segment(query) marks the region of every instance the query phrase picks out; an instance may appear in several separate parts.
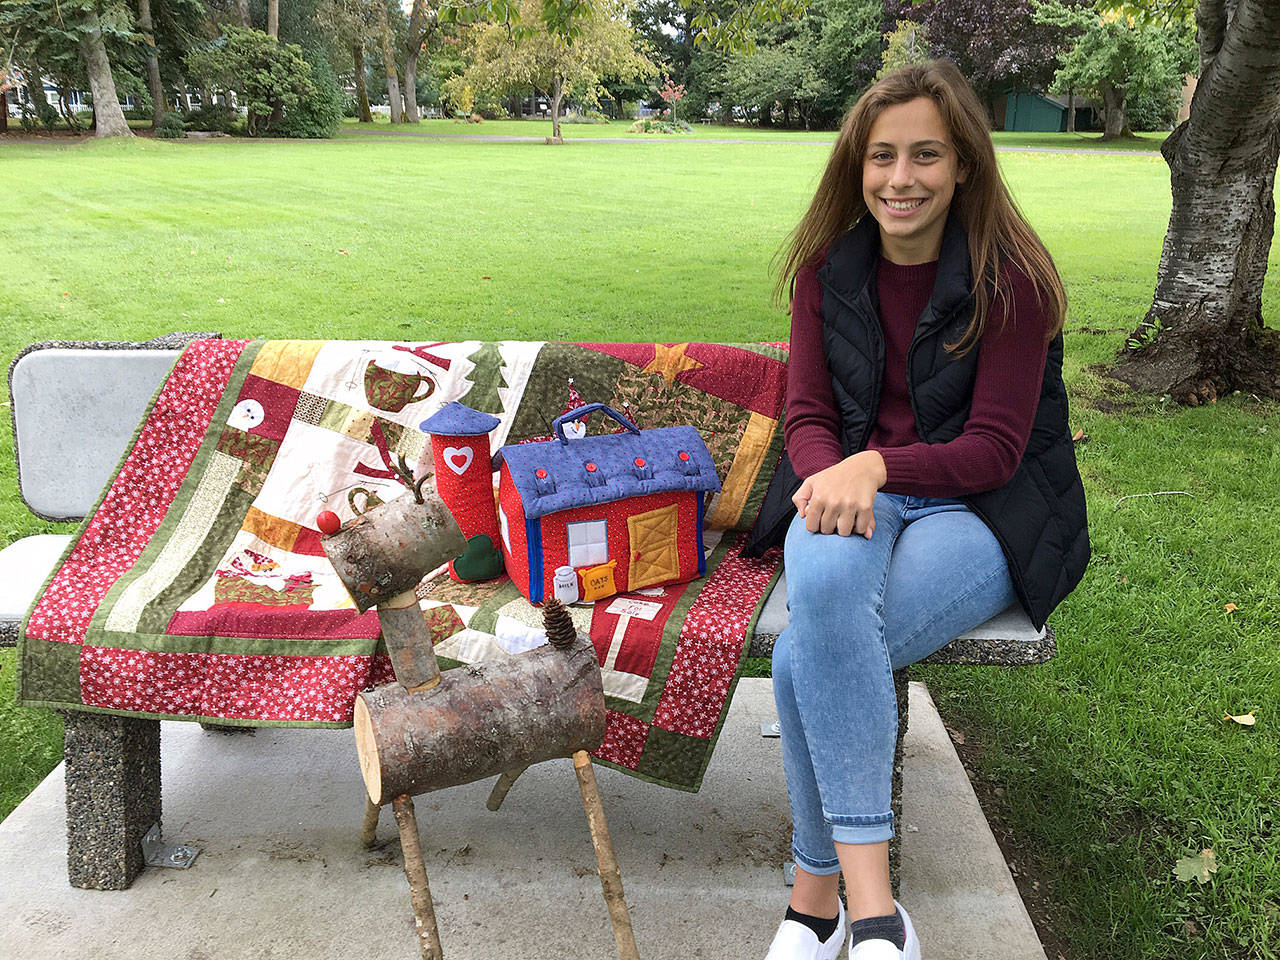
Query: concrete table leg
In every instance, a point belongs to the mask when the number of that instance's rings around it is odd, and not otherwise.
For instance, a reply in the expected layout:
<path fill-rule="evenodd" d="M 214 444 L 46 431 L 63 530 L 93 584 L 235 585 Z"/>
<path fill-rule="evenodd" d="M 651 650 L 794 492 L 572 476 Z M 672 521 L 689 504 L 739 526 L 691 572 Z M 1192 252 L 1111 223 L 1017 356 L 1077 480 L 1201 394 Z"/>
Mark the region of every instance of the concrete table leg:
<path fill-rule="evenodd" d="M 906 826 L 902 819 L 902 787 L 904 756 L 903 746 L 908 724 L 908 690 L 910 665 L 893 672 L 898 714 L 898 724 L 891 785 L 891 808 L 894 818 L 894 835 L 889 842 L 889 861 L 891 888 L 895 899 L 899 898 L 899 889 L 901 876 L 900 861 L 902 834 Z"/>
<path fill-rule="evenodd" d="M 71 886 L 90 889 L 126 890 L 144 867 L 141 839 L 152 824 L 160 822 L 161 810 L 159 721 L 79 712 L 64 713 L 66 734 L 64 748 L 68 845 L 68 876 Z"/>

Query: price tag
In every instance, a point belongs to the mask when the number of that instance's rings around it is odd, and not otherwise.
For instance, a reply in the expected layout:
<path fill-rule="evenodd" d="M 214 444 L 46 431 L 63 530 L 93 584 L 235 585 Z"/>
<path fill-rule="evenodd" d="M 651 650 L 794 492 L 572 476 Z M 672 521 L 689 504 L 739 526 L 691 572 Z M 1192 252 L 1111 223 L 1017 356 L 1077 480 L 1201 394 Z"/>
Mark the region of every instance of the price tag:
<path fill-rule="evenodd" d="M 649 621 L 653 620 L 663 608 L 661 604 L 636 599 L 628 597 L 619 597 L 611 602 L 605 612 L 621 616 L 633 617 Z"/>

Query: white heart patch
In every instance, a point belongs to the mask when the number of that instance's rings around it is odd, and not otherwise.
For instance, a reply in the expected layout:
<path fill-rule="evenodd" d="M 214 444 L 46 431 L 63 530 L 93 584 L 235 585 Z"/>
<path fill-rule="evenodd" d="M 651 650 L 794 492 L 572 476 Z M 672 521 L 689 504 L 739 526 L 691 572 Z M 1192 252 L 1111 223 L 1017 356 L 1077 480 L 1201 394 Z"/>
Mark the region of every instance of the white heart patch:
<path fill-rule="evenodd" d="M 456 474 L 461 476 L 471 464 L 474 456 L 473 448 L 468 446 L 462 448 L 446 447 L 443 453 L 447 466 Z"/>

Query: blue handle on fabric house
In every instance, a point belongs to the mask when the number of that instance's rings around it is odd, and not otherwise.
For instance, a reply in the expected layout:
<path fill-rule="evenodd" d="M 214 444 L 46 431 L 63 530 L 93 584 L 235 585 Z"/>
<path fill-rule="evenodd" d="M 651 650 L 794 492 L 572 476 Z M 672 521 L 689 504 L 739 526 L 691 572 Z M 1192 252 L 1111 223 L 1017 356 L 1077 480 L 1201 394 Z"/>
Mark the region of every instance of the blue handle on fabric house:
<path fill-rule="evenodd" d="M 563 426 L 565 422 L 579 419 L 593 412 L 600 410 L 606 413 L 631 432 L 639 436 L 641 432 L 637 426 L 625 417 L 605 404 L 596 402 L 587 404 L 561 415 L 553 423 L 553 430 L 562 443 L 568 444 L 568 438 L 565 436 Z"/>

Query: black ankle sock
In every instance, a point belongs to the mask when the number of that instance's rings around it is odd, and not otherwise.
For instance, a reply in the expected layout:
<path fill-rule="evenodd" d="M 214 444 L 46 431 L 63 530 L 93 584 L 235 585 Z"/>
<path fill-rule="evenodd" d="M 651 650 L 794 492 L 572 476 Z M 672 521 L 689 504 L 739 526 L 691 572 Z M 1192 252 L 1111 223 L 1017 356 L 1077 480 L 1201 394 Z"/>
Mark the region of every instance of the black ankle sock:
<path fill-rule="evenodd" d="M 864 918 L 852 922 L 850 928 L 850 948 L 862 940 L 880 938 L 891 942 L 900 950 L 905 950 L 905 927 L 899 913 L 896 911 L 891 915 Z"/>
<path fill-rule="evenodd" d="M 801 913 L 788 906 L 785 919 L 801 923 L 813 930 L 820 942 L 826 942 L 832 935 L 836 929 L 839 916 L 831 918 L 821 918 Z"/>

